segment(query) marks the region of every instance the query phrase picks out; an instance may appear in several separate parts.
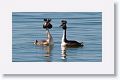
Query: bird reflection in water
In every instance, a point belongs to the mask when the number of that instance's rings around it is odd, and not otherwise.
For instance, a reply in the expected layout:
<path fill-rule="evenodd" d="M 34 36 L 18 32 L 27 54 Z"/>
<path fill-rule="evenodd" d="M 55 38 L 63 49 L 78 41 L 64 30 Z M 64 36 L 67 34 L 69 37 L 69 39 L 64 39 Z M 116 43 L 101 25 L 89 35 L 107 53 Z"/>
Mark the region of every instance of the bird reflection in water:
<path fill-rule="evenodd" d="M 65 46 L 61 46 L 61 58 L 65 63 L 67 60 L 67 47 Z"/>
<path fill-rule="evenodd" d="M 51 62 L 50 55 L 51 57 L 51 52 L 53 48 L 53 45 L 48 45 L 50 46 L 44 46 L 45 53 L 44 56 L 45 57 L 47 62 Z"/>

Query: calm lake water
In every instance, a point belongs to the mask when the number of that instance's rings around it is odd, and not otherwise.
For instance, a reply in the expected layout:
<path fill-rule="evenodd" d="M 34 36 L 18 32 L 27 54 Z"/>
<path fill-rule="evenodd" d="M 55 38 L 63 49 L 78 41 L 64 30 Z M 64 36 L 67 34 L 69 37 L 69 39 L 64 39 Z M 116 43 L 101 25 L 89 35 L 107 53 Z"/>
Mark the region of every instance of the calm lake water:
<path fill-rule="evenodd" d="M 101 62 L 102 60 L 102 13 L 100 12 L 13 12 L 12 15 L 12 61 L 15 62 Z M 63 52 L 61 49 L 61 42 L 63 31 L 59 26 L 61 24 L 61 20 L 64 20 L 62 19 L 67 20 L 67 39 L 70 40 L 74 40 L 85 43 L 83 48 L 67 48 L 66 51 L 67 52 Z M 50 18 L 52 19 L 51 24 L 52 22 L 53 27 L 50 31 L 53 37 L 54 41 L 54 46 L 52 47 L 46 46 L 48 47 L 42 46 L 37 46 L 32 43 L 37 39 L 38 40 L 46 39 L 47 37 L 45 30 L 42 25 L 43 25 L 43 19 L 45 18 Z M 68 55 L 65 57 L 63 57 L 63 53 L 67 53 L 66 54 Z"/>

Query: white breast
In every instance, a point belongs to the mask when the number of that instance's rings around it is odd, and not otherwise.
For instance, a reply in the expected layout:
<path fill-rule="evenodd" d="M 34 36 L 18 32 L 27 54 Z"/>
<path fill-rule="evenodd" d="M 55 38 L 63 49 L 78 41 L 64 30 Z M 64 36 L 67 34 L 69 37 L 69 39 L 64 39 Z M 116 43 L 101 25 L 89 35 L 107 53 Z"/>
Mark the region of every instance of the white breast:
<path fill-rule="evenodd" d="M 61 46 L 66 46 L 67 43 L 66 43 L 63 41 L 62 40 Z"/>

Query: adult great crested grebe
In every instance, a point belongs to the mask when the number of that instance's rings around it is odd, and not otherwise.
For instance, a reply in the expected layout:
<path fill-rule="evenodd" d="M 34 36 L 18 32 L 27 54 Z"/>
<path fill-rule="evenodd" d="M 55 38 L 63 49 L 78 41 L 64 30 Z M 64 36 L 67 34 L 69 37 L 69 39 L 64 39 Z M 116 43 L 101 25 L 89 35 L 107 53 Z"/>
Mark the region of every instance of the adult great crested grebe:
<path fill-rule="evenodd" d="M 50 33 L 49 29 L 53 28 L 52 27 L 52 24 L 50 23 L 51 19 L 44 19 L 43 29 L 44 27 L 46 30 L 47 35 L 47 39 L 46 40 L 42 40 L 38 41 L 37 39 L 34 43 L 36 45 L 47 45 L 45 46 L 49 45 L 53 45 L 53 39 L 51 34 Z"/>
<path fill-rule="evenodd" d="M 72 47 L 83 47 L 84 46 L 82 41 L 81 43 L 80 43 L 76 41 L 72 40 L 67 40 L 66 35 L 67 25 L 66 27 L 67 21 L 66 20 L 62 20 L 61 23 L 60 27 L 64 28 L 63 29 L 63 34 L 61 46 Z"/>

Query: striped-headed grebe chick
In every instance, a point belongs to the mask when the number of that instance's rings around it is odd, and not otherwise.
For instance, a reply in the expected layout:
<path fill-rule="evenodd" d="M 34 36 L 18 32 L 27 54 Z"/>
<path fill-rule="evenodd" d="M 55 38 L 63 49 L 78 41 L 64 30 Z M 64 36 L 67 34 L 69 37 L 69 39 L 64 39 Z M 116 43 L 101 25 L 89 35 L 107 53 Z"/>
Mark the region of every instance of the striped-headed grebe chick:
<path fill-rule="evenodd" d="M 81 43 L 74 40 L 67 40 L 66 34 L 67 35 L 66 33 L 67 27 L 66 23 L 67 25 L 67 21 L 66 20 L 62 20 L 61 23 L 60 27 L 64 28 L 63 29 L 63 35 L 62 39 L 61 46 L 72 47 L 83 47 L 84 46 L 82 41 Z"/>

